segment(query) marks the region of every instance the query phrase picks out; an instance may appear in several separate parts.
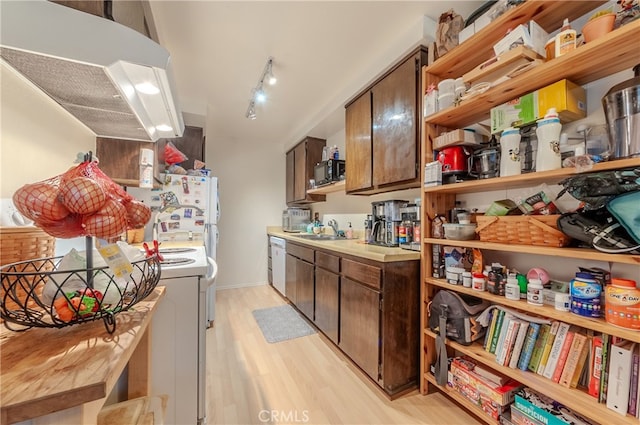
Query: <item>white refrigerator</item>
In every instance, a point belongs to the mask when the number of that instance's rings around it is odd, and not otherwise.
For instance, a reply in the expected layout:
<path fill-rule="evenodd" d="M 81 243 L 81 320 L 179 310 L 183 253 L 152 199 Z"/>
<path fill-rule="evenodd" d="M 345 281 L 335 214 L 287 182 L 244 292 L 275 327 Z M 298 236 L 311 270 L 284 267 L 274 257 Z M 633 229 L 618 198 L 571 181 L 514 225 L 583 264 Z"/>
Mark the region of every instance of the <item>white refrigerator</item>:
<path fill-rule="evenodd" d="M 128 188 L 127 192 L 150 207 L 152 211 L 152 217 L 145 229 L 145 240 L 174 241 L 203 240 L 206 250 L 207 256 L 216 261 L 219 235 L 217 226 L 220 215 L 220 206 L 218 190 L 218 178 L 209 176 L 196 176 L 172 174 L 162 174 L 163 184 L 162 188 L 152 189 L 133 187 Z M 211 325 L 215 316 L 215 283 L 209 287 L 207 295 L 207 326 Z"/>

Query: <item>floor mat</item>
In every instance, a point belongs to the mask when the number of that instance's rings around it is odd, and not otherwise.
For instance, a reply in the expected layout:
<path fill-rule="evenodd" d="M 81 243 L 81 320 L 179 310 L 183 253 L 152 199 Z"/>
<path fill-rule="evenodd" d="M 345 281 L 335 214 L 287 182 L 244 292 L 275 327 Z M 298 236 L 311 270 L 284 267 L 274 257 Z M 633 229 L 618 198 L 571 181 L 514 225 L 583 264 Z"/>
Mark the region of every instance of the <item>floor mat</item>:
<path fill-rule="evenodd" d="M 267 342 L 272 343 L 283 341 L 309 335 L 316 333 L 315 329 L 306 322 L 294 308 L 289 305 L 280 306 L 254 310 L 252 313 L 262 332 Z"/>

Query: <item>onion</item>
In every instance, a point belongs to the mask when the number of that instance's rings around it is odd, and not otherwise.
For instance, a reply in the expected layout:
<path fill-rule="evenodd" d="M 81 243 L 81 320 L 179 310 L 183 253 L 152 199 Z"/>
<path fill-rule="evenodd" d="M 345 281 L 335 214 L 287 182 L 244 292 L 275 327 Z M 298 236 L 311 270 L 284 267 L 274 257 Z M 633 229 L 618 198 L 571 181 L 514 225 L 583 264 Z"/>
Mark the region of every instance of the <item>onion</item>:
<path fill-rule="evenodd" d="M 16 191 L 13 196 L 13 202 L 20 213 L 31 220 L 36 221 L 40 219 L 49 220 L 60 220 L 66 217 L 71 212 L 58 200 L 58 190 L 57 186 L 48 182 L 37 182 L 39 183 L 28 184 L 23 186 Z"/>
<path fill-rule="evenodd" d="M 144 227 L 149 220 L 151 216 L 151 212 L 150 208 L 143 203 L 136 200 L 132 200 L 125 204 L 127 215 L 128 228 L 133 229 L 138 229 Z"/>
<path fill-rule="evenodd" d="M 63 182 L 60 188 L 60 198 L 64 205 L 72 212 L 80 214 L 92 214 L 98 211 L 105 205 L 107 198 L 105 193 L 99 183 L 92 179 L 87 177 L 77 177 Z"/>
<path fill-rule="evenodd" d="M 121 203 L 113 199 L 109 199 L 101 210 L 94 214 L 88 216 L 84 216 L 83 221 L 83 225 L 87 234 L 103 239 L 114 239 L 121 235 L 126 229 L 127 225 L 126 210 Z"/>

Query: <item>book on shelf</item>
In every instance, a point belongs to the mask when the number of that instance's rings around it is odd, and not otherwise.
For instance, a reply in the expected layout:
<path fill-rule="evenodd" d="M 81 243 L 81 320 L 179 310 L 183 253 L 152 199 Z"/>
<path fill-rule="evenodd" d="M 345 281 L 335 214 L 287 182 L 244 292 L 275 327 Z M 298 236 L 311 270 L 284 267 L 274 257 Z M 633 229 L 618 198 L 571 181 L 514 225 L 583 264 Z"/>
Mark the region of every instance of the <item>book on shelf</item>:
<path fill-rule="evenodd" d="M 520 325 L 521 321 L 512 317 L 509 320 L 506 326 L 507 326 L 504 338 L 500 344 L 497 350 L 496 356 L 496 360 L 498 364 L 503 365 L 507 364 L 509 356 L 513 349 L 513 347 Z M 503 328 L 505 326 L 503 321 Z"/>
<path fill-rule="evenodd" d="M 517 368 L 518 362 L 521 355 L 528 331 L 530 325 L 529 322 L 521 321 L 510 358 L 509 357 L 508 367 L 513 368 Z"/>
<path fill-rule="evenodd" d="M 575 388 L 583 368 L 586 361 L 588 349 L 587 344 L 587 336 L 579 332 L 575 332 L 568 353 L 568 355 L 558 382 L 563 386 Z"/>
<path fill-rule="evenodd" d="M 496 348 L 501 330 L 503 321 L 504 319 L 505 311 L 500 309 L 498 313 L 495 325 L 493 329 L 491 342 L 489 346 L 489 353 L 495 353 Z"/>
<path fill-rule="evenodd" d="M 527 365 L 527 369 L 535 373 L 536 373 L 542 356 L 542 354 L 550 333 L 551 325 L 549 324 L 542 324 L 537 338 L 534 347 L 529 363 Z"/>
<path fill-rule="evenodd" d="M 564 370 L 571 346 L 574 340 L 575 332 L 570 330 L 566 335 L 565 339 L 562 345 L 561 351 L 551 378 L 553 382 L 558 383 L 562 374 Z"/>
<path fill-rule="evenodd" d="M 485 333 L 485 336 L 483 342 L 483 347 L 485 351 L 489 351 L 491 339 L 492 339 L 493 332 L 497 318 L 499 310 L 494 308 L 489 311 L 490 318 L 489 321 L 489 325 Z"/>
<path fill-rule="evenodd" d="M 536 373 L 543 376 L 545 370 L 548 359 L 557 334 L 560 323 L 559 321 L 554 321 L 551 326 L 547 340 L 543 349 L 542 355 Z"/>
<path fill-rule="evenodd" d="M 544 371 L 542 375 L 548 379 L 552 379 L 554 372 L 559 360 L 563 346 L 568 334 L 570 327 L 568 323 L 561 322 L 558 327 L 553 344 L 546 363 Z"/>
<path fill-rule="evenodd" d="M 622 415 L 626 415 L 628 410 L 633 357 L 633 353 L 635 350 L 635 343 L 628 341 L 624 341 L 611 345 L 609 350 L 610 356 L 606 402 L 606 407 Z"/>
<path fill-rule="evenodd" d="M 640 347 L 636 346 L 632 356 L 632 369 L 630 385 L 629 398 L 628 408 L 627 412 L 633 416 L 638 416 L 638 401 L 639 381 L 638 383 L 640 372 Z"/>
<path fill-rule="evenodd" d="M 610 335 L 602 333 L 602 359 L 600 381 L 599 398 L 599 402 L 602 403 L 606 402 L 607 394 L 608 371 L 609 367 L 609 350 L 611 341 L 610 340 Z"/>
<path fill-rule="evenodd" d="M 576 425 L 591 425 L 590 421 L 586 419 L 561 403 L 528 387 L 525 387 L 516 392 L 514 404 L 517 409 L 536 420 L 548 425 L 565 425 L 569 424 Z"/>
<path fill-rule="evenodd" d="M 589 394 L 597 399 L 599 399 L 602 370 L 602 355 L 603 339 L 600 335 L 592 337 L 589 364 L 589 369 L 588 392 Z"/>
<path fill-rule="evenodd" d="M 537 323 L 529 323 L 527 334 L 520 358 L 518 362 L 518 368 L 521 370 L 526 371 L 528 367 L 529 362 L 531 359 L 535 345 L 541 329 L 542 325 Z"/>
<path fill-rule="evenodd" d="M 494 351 L 496 362 L 501 352 L 504 347 L 504 342 L 508 332 L 509 328 L 509 324 L 513 317 L 510 313 L 505 312 L 502 321 L 499 332 L 497 336 L 496 347 Z"/>

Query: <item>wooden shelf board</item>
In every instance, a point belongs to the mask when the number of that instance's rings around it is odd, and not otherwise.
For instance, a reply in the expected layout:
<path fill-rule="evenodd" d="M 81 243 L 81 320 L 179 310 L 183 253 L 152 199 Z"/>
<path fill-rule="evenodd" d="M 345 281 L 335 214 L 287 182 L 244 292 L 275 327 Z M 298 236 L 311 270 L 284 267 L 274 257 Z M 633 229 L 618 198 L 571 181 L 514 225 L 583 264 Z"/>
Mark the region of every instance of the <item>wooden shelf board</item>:
<path fill-rule="evenodd" d="M 447 339 L 447 345 L 483 364 L 487 365 L 493 369 L 506 375 L 533 389 L 546 395 L 551 398 L 560 402 L 580 414 L 599 423 L 611 423 L 614 417 L 616 424 L 638 424 L 638 419 L 629 415 L 621 416 L 606 407 L 606 404 L 597 403 L 596 399 L 579 389 L 565 387 L 555 383 L 544 377 L 528 371 L 527 372 L 499 365 L 495 361 L 495 355 L 484 350 L 480 344 L 465 346 Z M 437 334 L 425 329 L 425 334 L 434 339 Z"/>
<path fill-rule="evenodd" d="M 477 180 L 472 180 L 444 185 L 425 187 L 424 189 L 425 193 L 451 193 L 455 194 L 474 193 L 481 191 L 502 190 L 536 186 L 542 183 L 556 183 L 562 179 L 572 175 L 579 174 L 574 167 L 552 170 L 511 176 Z M 629 158 L 627 159 L 615 160 L 594 164 L 592 172 L 612 170 L 624 168 L 640 167 L 640 158 Z"/>
<path fill-rule="evenodd" d="M 568 312 L 557 311 L 554 307 L 546 305 L 542 306 L 535 306 L 527 303 L 526 300 L 510 300 L 502 296 L 495 295 L 485 291 L 478 291 L 458 285 L 453 285 L 448 283 L 444 280 L 427 277 L 424 281 L 428 284 L 436 286 L 459 293 L 465 294 L 479 298 L 485 299 L 493 303 L 520 310 L 526 313 L 545 317 L 551 320 L 557 320 L 584 328 L 617 336 L 632 341 L 640 343 L 640 332 L 622 328 L 616 327 L 607 323 L 604 319 L 594 319 L 581 316 Z"/>
<path fill-rule="evenodd" d="M 307 193 L 313 195 L 318 195 L 325 194 L 342 191 L 345 192 L 345 187 L 346 181 L 342 180 L 337 182 L 324 186 L 314 189 L 307 190 Z"/>
<path fill-rule="evenodd" d="M 498 251 L 524 253 L 577 259 L 599 261 L 624 264 L 640 265 L 640 255 L 622 254 L 608 254 L 600 252 L 594 249 L 582 248 L 562 248 L 526 245 L 485 242 L 477 240 L 460 241 L 445 239 L 424 238 L 423 243 L 476 248 Z M 429 250 L 424 252 L 431 252 Z"/>
<path fill-rule="evenodd" d="M 478 406 L 474 404 L 460 393 L 450 387 L 438 385 L 434 377 L 430 373 L 425 373 L 425 379 L 428 381 L 441 391 L 445 393 L 450 397 L 470 411 L 478 418 L 491 425 L 499 424 L 499 421 L 492 418 L 486 413 Z"/>
<path fill-rule="evenodd" d="M 457 46 L 427 68 L 427 72 L 438 76 L 443 79 L 448 78 L 456 78 L 467 72 L 488 59 L 493 55 L 493 46 L 506 34 L 509 29 L 533 19 L 549 33 L 554 31 L 561 27 L 563 18 L 567 18 L 571 21 L 607 2 L 605 1 L 573 1 L 569 2 L 549 1 L 528 1 L 508 11 L 493 21 L 480 31 L 472 36 L 465 42 Z"/>
<path fill-rule="evenodd" d="M 456 106 L 448 108 L 426 117 L 426 123 L 440 125 L 449 128 L 461 128 L 489 118 L 491 108 L 511 100 L 522 94 L 531 92 L 565 78 L 579 85 L 583 85 L 623 70 L 630 69 L 640 61 L 640 51 L 637 47 L 637 41 L 640 34 L 640 20 L 636 20 L 590 43 L 586 44 L 567 54 L 544 63 L 514 78 L 508 80 Z M 460 60 L 469 63 L 468 58 L 461 57 Z M 430 67 L 425 72 L 432 72 Z M 615 45 L 615 49 L 610 48 Z"/>

